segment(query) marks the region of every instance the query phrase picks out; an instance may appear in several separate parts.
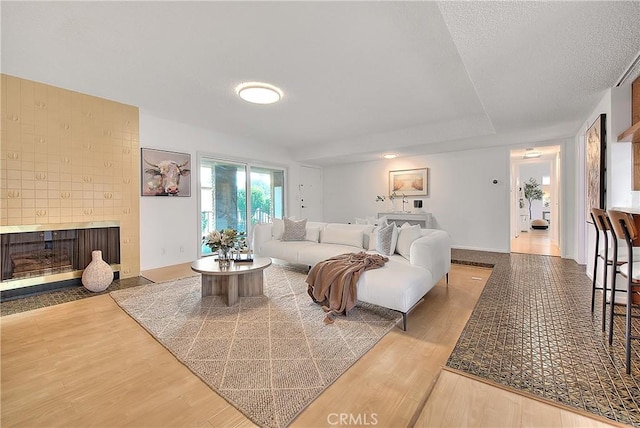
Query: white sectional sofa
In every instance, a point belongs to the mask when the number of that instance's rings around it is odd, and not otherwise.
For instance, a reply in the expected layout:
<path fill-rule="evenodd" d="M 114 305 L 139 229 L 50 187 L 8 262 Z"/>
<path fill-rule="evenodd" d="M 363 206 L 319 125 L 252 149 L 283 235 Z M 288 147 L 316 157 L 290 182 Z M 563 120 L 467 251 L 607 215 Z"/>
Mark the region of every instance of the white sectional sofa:
<path fill-rule="evenodd" d="M 407 314 L 444 275 L 448 278 L 451 264 L 451 254 L 450 235 L 445 231 L 433 229 L 419 229 L 419 234 L 413 231 L 413 237 L 420 236 L 412 241 L 403 240 L 402 235 L 403 231 L 400 229 L 397 252 L 389 256 L 389 260 L 384 267 L 365 271 L 360 277 L 357 284 L 357 300 L 381 306 L 401 312 L 403 316 L 403 330 L 407 329 Z M 376 252 L 376 237 L 373 225 L 310 222 L 306 223 L 306 235 L 304 240 L 290 241 L 282 240 L 283 227 L 281 219 L 275 223 L 259 224 L 253 228 L 252 247 L 255 254 L 269 257 L 290 263 L 312 266 L 321 261 L 340 254 L 364 251 Z"/>

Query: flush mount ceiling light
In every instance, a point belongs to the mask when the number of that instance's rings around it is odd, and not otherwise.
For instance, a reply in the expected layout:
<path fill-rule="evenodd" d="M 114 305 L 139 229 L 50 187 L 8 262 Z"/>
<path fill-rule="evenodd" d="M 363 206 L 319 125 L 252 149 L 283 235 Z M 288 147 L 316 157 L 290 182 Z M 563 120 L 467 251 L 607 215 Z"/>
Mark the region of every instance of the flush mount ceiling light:
<path fill-rule="evenodd" d="M 542 152 L 534 150 L 534 148 L 526 148 L 523 157 L 525 159 L 535 158 L 539 158 L 542 154 Z"/>
<path fill-rule="evenodd" d="M 282 98 L 283 94 L 282 90 L 270 84 L 259 82 L 246 82 L 236 86 L 236 93 L 244 100 L 251 103 L 260 104 L 271 104 L 277 102 Z"/>
<path fill-rule="evenodd" d="M 528 151 L 524 154 L 523 158 L 527 159 L 534 158 L 539 158 L 542 154 L 541 152 L 537 151 Z"/>
<path fill-rule="evenodd" d="M 395 154 L 389 153 L 382 156 L 386 159 L 393 159 L 397 157 L 397 155 Z"/>

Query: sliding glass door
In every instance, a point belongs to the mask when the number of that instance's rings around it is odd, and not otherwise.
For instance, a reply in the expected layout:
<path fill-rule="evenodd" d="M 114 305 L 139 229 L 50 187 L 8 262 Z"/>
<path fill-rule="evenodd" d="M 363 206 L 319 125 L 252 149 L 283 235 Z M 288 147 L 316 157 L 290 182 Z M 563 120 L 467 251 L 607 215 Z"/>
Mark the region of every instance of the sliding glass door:
<path fill-rule="evenodd" d="M 280 218 L 284 217 L 285 174 L 283 169 L 254 166 L 247 163 L 233 162 L 206 157 L 202 157 L 200 161 L 200 197 L 201 231 L 203 236 L 214 230 L 233 228 L 239 231 L 245 232 L 250 236 L 252 224 L 270 222 L 272 218 Z M 210 248 L 202 244 L 201 249 L 201 255 L 211 254 Z"/>
<path fill-rule="evenodd" d="M 264 223 L 271 222 L 271 218 L 282 218 L 284 214 L 284 171 L 260 167 L 252 167 L 250 176 L 251 190 L 250 200 L 251 210 L 251 224 Z"/>

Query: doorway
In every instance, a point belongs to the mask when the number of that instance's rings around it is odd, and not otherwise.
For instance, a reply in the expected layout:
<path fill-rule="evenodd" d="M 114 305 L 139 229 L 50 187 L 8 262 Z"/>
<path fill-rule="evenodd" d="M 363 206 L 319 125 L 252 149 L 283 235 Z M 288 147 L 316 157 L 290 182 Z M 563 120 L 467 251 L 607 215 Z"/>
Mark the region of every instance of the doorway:
<path fill-rule="evenodd" d="M 559 145 L 511 150 L 510 157 L 511 182 L 510 215 L 511 222 L 510 233 L 510 252 L 556 256 L 561 256 L 559 241 L 561 227 L 560 220 L 561 181 L 560 168 L 561 148 Z"/>
<path fill-rule="evenodd" d="M 246 162 L 225 160 L 203 155 L 199 159 L 199 175 L 200 191 L 199 198 L 201 239 L 199 256 L 210 255 L 212 251 L 202 240 L 210 232 L 230 228 L 243 232 L 250 236 L 254 225 L 258 223 L 266 223 L 271 222 L 273 218 L 283 218 L 285 214 L 285 170 L 281 168 L 255 165 Z"/>
<path fill-rule="evenodd" d="M 305 218 L 311 221 L 323 221 L 323 217 L 322 206 L 323 206 L 322 195 L 323 191 L 322 186 L 322 171 L 320 168 L 308 166 L 301 166 L 300 170 L 301 174 L 301 179 L 298 188 L 299 214 L 300 218 Z"/>

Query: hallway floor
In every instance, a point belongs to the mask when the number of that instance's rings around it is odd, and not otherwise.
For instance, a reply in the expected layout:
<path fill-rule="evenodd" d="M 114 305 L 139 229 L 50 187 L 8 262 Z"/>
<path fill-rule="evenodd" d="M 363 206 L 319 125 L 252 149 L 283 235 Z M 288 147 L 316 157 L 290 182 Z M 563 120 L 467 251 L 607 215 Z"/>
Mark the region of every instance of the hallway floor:
<path fill-rule="evenodd" d="M 531 229 L 527 232 L 519 232 L 519 237 L 511 239 L 511 252 L 518 253 L 542 255 L 559 256 L 561 255 L 559 247 L 555 244 L 551 242 L 549 230 L 541 230 Z"/>

